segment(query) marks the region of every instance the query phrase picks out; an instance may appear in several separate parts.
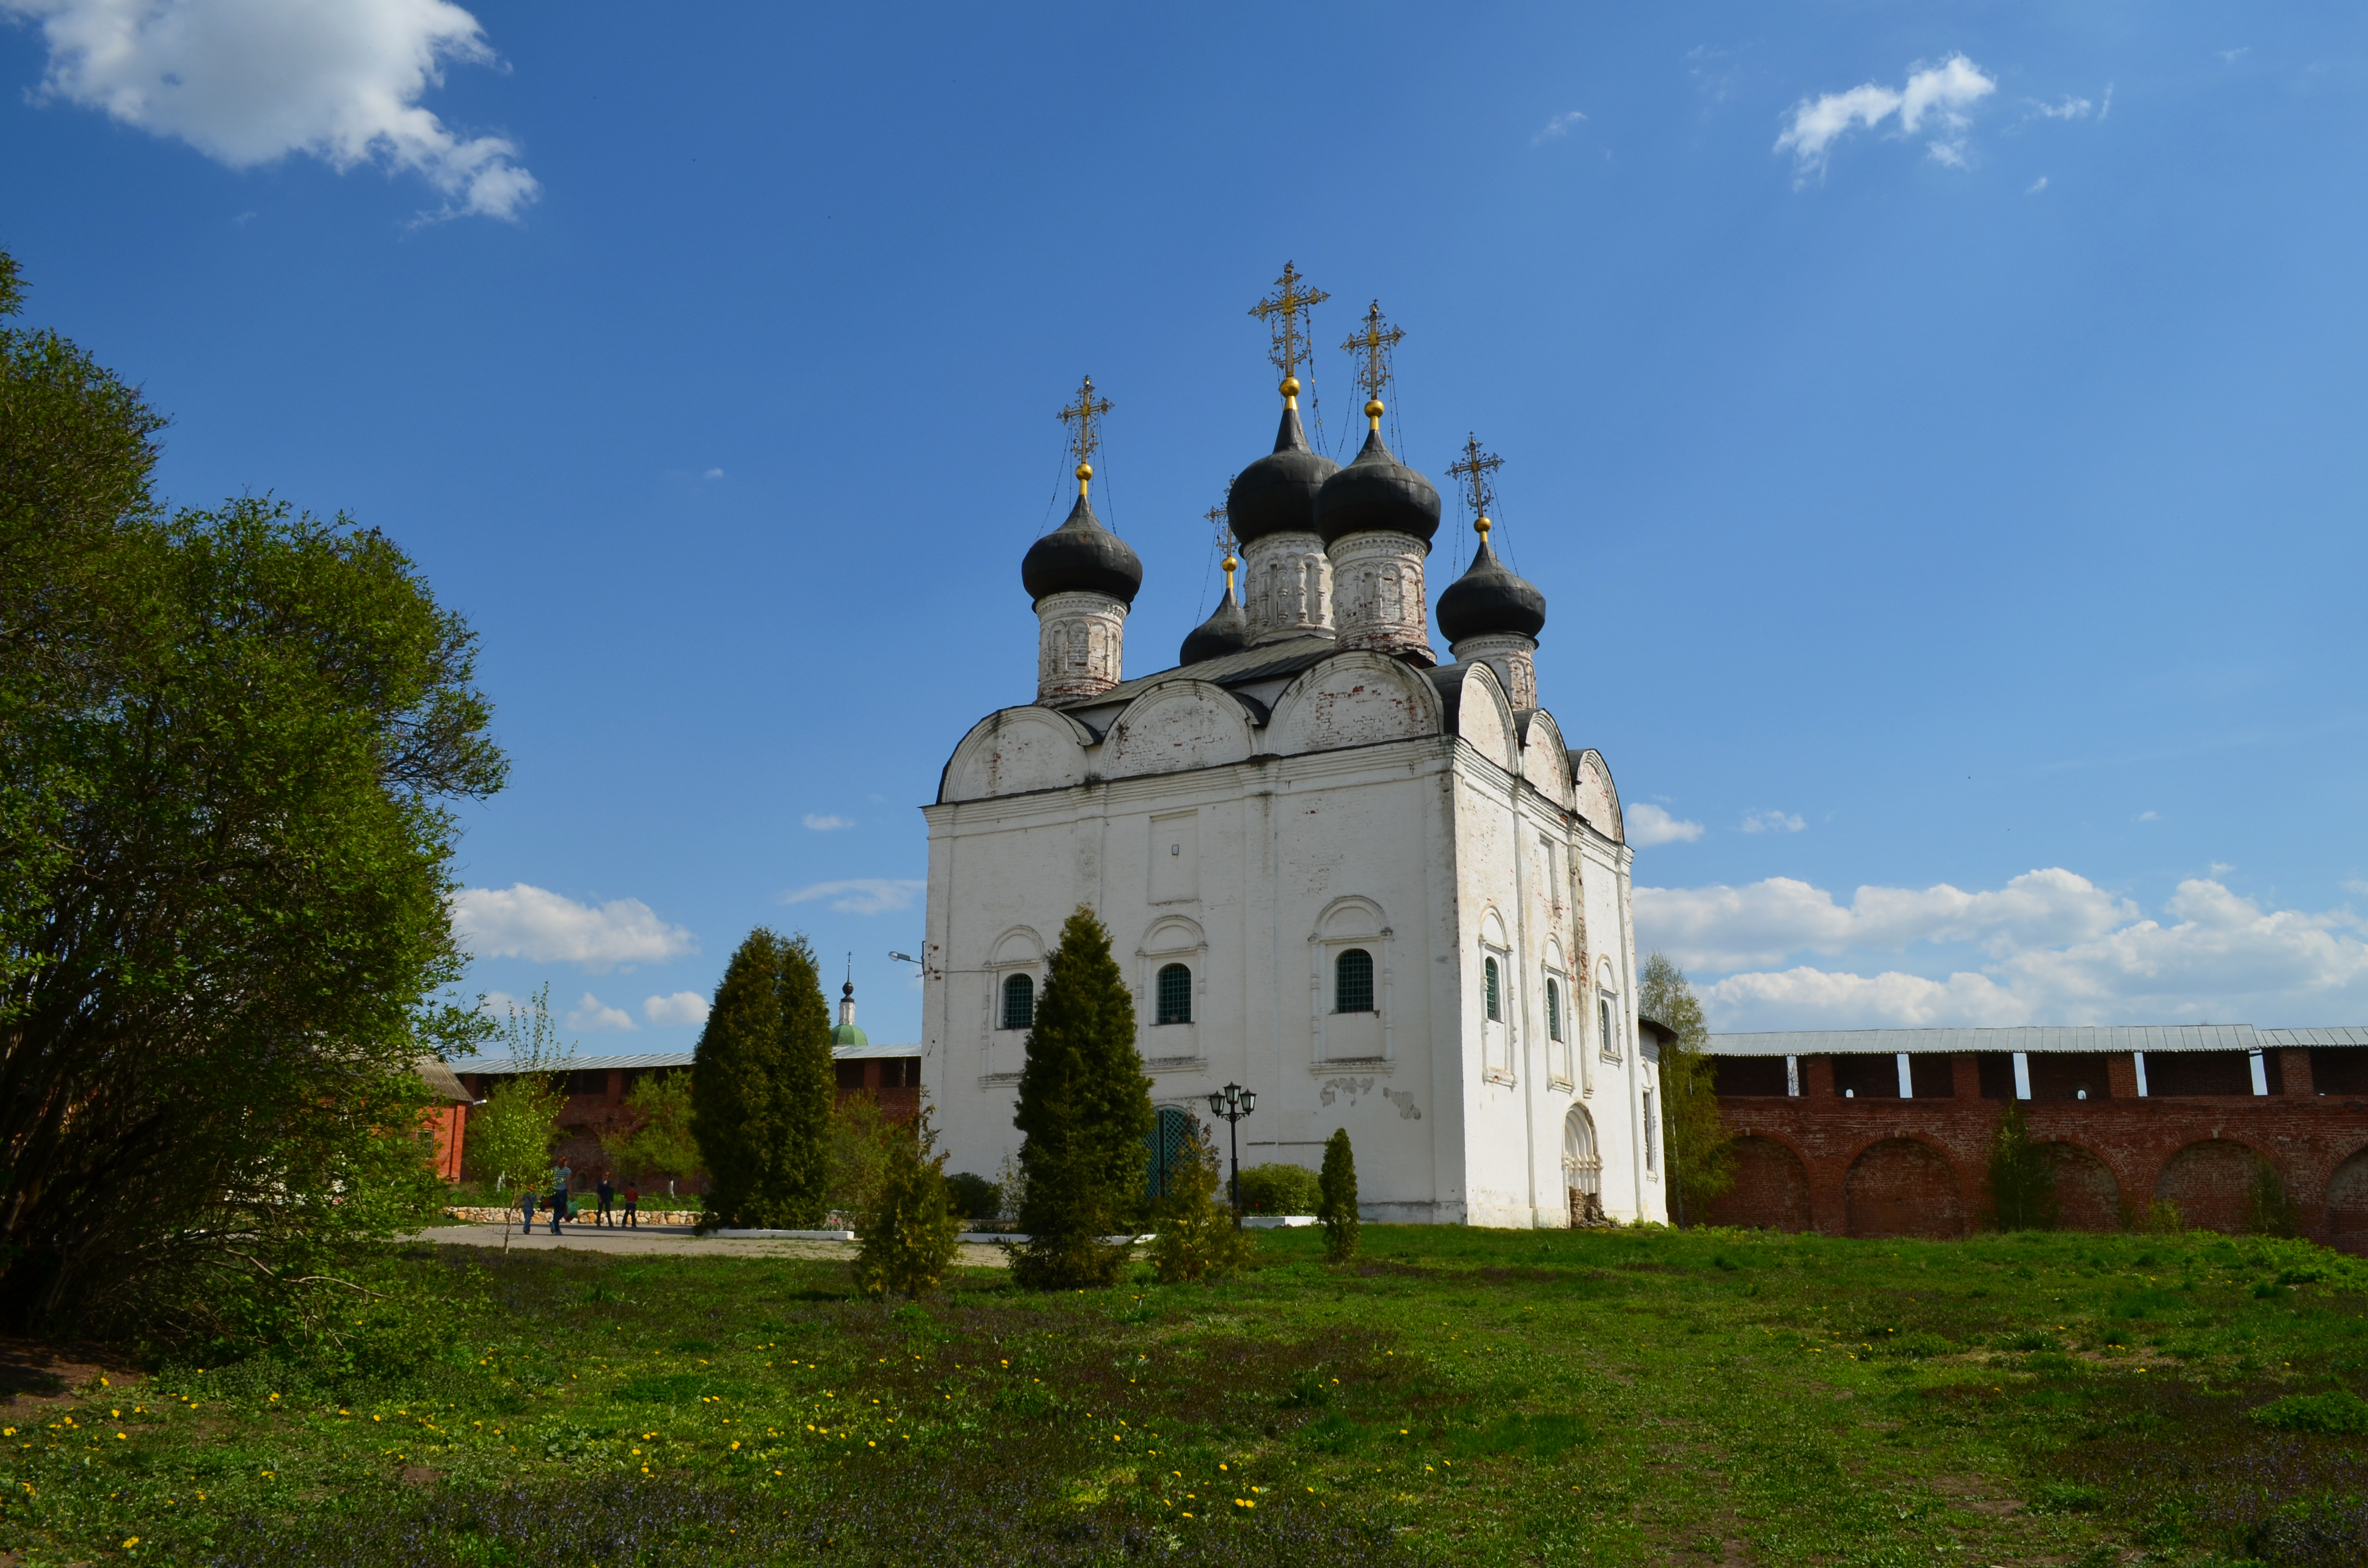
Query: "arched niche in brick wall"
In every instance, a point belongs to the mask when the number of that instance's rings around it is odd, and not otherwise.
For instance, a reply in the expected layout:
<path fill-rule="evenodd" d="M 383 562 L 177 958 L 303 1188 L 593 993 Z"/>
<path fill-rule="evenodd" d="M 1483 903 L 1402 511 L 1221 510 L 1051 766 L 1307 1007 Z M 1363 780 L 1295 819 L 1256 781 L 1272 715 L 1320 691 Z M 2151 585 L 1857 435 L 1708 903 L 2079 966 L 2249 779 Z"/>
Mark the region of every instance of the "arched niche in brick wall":
<path fill-rule="evenodd" d="M 2217 1138 L 2187 1144 L 2167 1162 L 2155 1183 L 2154 1199 L 2175 1203 L 2186 1227 L 2241 1234 L 2254 1227 L 2256 1188 L 2265 1162 L 2252 1147 L 2233 1139 Z"/>
<path fill-rule="evenodd" d="M 2123 1219 L 2119 1184 L 2104 1160 L 2089 1149 L 2066 1142 L 2050 1142 L 2037 1145 L 2049 1162 L 2058 1210 L 2058 1224 L 2061 1229 L 2089 1232 L 2114 1232 L 2123 1228 Z"/>
<path fill-rule="evenodd" d="M 2323 1235 L 2328 1244 L 2343 1252 L 2368 1255 L 2368 1147 L 2351 1154 L 2339 1165 L 2329 1183 Z"/>
<path fill-rule="evenodd" d="M 1812 1219 L 1808 1179 L 1802 1160 L 1793 1149 L 1776 1139 L 1748 1135 L 1734 1142 L 1736 1180 L 1732 1187 L 1711 1203 L 1711 1221 L 1717 1225 L 1804 1233 L 1811 1228 Z"/>
<path fill-rule="evenodd" d="M 1966 1209 L 1957 1174 L 1944 1155 L 1926 1143 L 1908 1138 L 1892 1138 L 1872 1144 L 1853 1161 L 1844 1179 L 1848 1233 L 1855 1237 L 1960 1237 L 1966 1232 Z"/>

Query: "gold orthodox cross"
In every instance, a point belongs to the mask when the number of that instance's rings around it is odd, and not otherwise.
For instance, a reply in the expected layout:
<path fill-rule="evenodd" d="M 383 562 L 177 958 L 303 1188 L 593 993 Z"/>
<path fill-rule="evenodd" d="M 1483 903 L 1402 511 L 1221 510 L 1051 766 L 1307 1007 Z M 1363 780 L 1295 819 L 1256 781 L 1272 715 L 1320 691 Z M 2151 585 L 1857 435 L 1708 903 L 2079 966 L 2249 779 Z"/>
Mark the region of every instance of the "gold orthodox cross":
<path fill-rule="evenodd" d="M 1286 380 L 1295 380 L 1297 365 L 1307 357 L 1308 314 L 1313 305 L 1329 299 L 1328 293 L 1306 285 L 1303 277 L 1289 261 L 1277 283 L 1275 294 L 1254 304 L 1249 312 L 1268 325 L 1273 336 L 1270 357 Z"/>
<path fill-rule="evenodd" d="M 1475 436 L 1468 433 L 1463 459 L 1450 465 L 1448 472 L 1464 483 L 1474 519 L 1474 528 L 1485 535 L 1488 528 L 1488 514 L 1493 506 L 1494 495 L 1487 476 L 1501 467 L 1503 459 L 1492 453 L 1483 453 Z"/>
<path fill-rule="evenodd" d="M 1099 422 L 1114 406 L 1106 399 L 1097 399 L 1091 377 L 1087 375 L 1083 380 L 1075 403 L 1059 411 L 1057 417 L 1064 424 L 1072 426 L 1069 447 L 1081 471 L 1078 476 L 1081 481 L 1089 477 L 1091 459 L 1099 445 Z"/>
<path fill-rule="evenodd" d="M 1363 363 L 1355 380 L 1368 392 L 1368 401 L 1379 400 L 1382 391 L 1393 380 L 1392 351 L 1406 334 L 1399 326 L 1385 324 L 1376 300 L 1370 304 L 1364 326 L 1341 344 L 1342 351 L 1362 358 Z"/>

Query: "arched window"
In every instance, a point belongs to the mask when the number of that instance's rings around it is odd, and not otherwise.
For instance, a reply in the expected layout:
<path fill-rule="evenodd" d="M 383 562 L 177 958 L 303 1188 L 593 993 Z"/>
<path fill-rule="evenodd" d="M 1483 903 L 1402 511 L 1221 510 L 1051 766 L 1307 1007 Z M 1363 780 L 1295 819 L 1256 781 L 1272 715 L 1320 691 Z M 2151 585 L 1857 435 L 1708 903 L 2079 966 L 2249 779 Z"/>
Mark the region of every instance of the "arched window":
<path fill-rule="evenodd" d="M 1002 986 L 1001 1028 L 1008 1029 L 1032 1028 L 1035 994 L 1033 977 L 1025 973 L 1012 973 L 1006 978 Z"/>
<path fill-rule="evenodd" d="M 1366 1013 L 1375 1011 L 1372 959 L 1369 952 L 1360 949 L 1349 949 L 1336 958 L 1336 1013 Z"/>
<path fill-rule="evenodd" d="M 1185 964 L 1172 963 L 1160 968 L 1156 977 L 1156 1023 L 1159 1025 L 1191 1023 L 1191 971 Z"/>
<path fill-rule="evenodd" d="M 1611 1001 L 1608 994 L 1599 994 L 1599 1008 L 1600 1048 L 1604 1055 L 1615 1058 L 1619 1053 L 1619 1041 L 1613 1030 Z"/>
<path fill-rule="evenodd" d="M 1490 1021 L 1502 1022 L 1499 967 L 1497 960 L 1492 956 L 1484 959 L 1485 1003 L 1486 1018 Z"/>
<path fill-rule="evenodd" d="M 1550 976 L 1545 979 L 1544 990 L 1548 1039 L 1559 1042 L 1564 1039 L 1562 1017 L 1560 987 L 1555 978 Z"/>

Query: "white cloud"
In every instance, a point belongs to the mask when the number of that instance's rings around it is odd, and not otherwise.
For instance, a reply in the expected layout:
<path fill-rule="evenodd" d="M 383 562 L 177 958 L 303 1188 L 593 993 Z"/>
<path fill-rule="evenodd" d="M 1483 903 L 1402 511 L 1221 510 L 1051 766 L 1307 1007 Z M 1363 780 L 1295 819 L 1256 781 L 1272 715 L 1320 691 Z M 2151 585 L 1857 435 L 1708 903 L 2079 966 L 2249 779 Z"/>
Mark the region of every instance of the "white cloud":
<path fill-rule="evenodd" d="M 1626 808 L 1623 813 L 1626 838 L 1633 845 L 1647 846 L 1679 841 L 1694 842 L 1702 837 L 1705 830 L 1702 823 L 1679 819 L 1660 806 L 1647 802 L 1639 802 Z"/>
<path fill-rule="evenodd" d="M 2153 822 L 2164 820 L 2159 812 L 2149 810 L 2139 814 L 2135 820 L 2141 823 Z"/>
<path fill-rule="evenodd" d="M 1754 834 L 1768 832 L 1799 833 L 1805 830 L 1805 820 L 1797 813 L 1788 813 L 1775 810 L 1756 810 L 1746 813 L 1739 825 L 1743 832 Z"/>
<path fill-rule="evenodd" d="M 1872 83 L 1800 101 L 1791 112 L 1791 123 L 1781 132 L 1772 151 L 1794 153 L 1798 182 L 1823 173 L 1833 144 L 1857 125 L 1873 129 L 1896 113 L 1902 134 L 1917 134 L 1929 120 L 1938 131 L 1927 147 L 1930 156 L 1952 166 L 1964 166 L 1968 108 L 1996 89 L 1997 84 L 1963 54 L 1952 55 L 1937 66 L 1912 66 L 1903 91 Z"/>
<path fill-rule="evenodd" d="M 803 820 L 803 824 L 808 830 L 826 832 L 851 828 L 857 824 L 853 820 L 832 814 L 807 813 Z"/>
<path fill-rule="evenodd" d="M 2030 186 L 2026 187 L 2026 195 L 2035 194 L 2044 191 L 2048 187 L 2049 181 L 2047 176 L 2042 176 Z"/>
<path fill-rule="evenodd" d="M 577 1006 L 565 1016 L 564 1022 L 569 1028 L 586 1031 L 616 1030 L 632 1031 L 638 1028 L 629 1014 L 619 1008 L 603 1003 L 591 993 L 586 992 Z"/>
<path fill-rule="evenodd" d="M 791 904 L 829 898 L 832 909 L 862 915 L 899 912 L 911 908 L 916 895 L 925 888 L 925 882 L 919 880 L 855 879 L 817 883 L 782 894 L 781 903 Z"/>
<path fill-rule="evenodd" d="M 2098 117 L 2100 124 L 2109 117 L 2115 85 L 2109 82 Z"/>
<path fill-rule="evenodd" d="M 40 23 L 51 53 L 40 93 L 105 112 L 120 122 L 184 142 L 233 168 L 248 168 L 302 152 L 344 171 L 371 161 L 421 176 L 446 199 L 444 216 L 470 213 L 513 221 L 541 189 L 507 137 L 459 135 L 417 102 L 450 62 L 495 64 L 477 19 L 448 0 L 2 0 L 0 10 Z"/>
<path fill-rule="evenodd" d="M 702 1024 L 710 1013 L 710 1004 L 696 992 L 681 991 L 667 996 L 652 995 L 644 1000 L 642 1009 L 644 1018 L 655 1025 Z"/>
<path fill-rule="evenodd" d="M 2231 50 L 2216 51 L 2226 63 L 2233 64 L 2246 54 L 2250 52 L 2250 46 Z"/>
<path fill-rule="evenodd" d="M 724 472 L 720 468 L 712 468 L 704 472 L 704 477 L 710 480 L 719 480 L 724 477 Z"/>
<path fill-rule="evenodd" d="M 695 939 L 688 930 L 664 923 L 649 906 L 636 899 L 618 900 L 595 907 L 522 882 L 507 890 L 465 888 L 453 898 L 450 915 L 456 936 L 465 949 L 477 957 L 515 957 L 544 961 L 573 962 L 597 971 L 620 964 L 660 961 L 695 950 Z"/>
<path fill-rule="evenodd" d="M 2030 106 L 2032 115 L 2042 118 L 2068 120 L 2086 118 L 2095 107 L 2089 99 L 2066 96 L 2060 104 L 2053 106 L 2032 101 Z"/>
<path fill-rule="evenodd" d="M 2304 1022 L 2351 1017 L 2368 1004 L 2368 925 L 2348 908 L 2322 913 L 2268 910 L 2210 879 L 2187 879 L 2166 903 L 2167 923 L 2060 867 L 2023 874 L 1998 890 L 1860 888 L 1848 907 L 1809 883 L 1780 878 L 1741 888 L 1636 889 L 1641 947 L 1658 947 L 1698 973 L 1732 971 L 1699 988 L 1714 1027 L 1725 1028 L 2211 1021 Z M 1795 953 L 1844 956 L 1876 949 L 1899 951 L 1918 943 L 1975 943 L 1987 961 L 1935 979 L 1878 965 L 1785 965 Z"/>
<path fill-rule="evenodd" d="M 1586 121 L 1588 118 L 1583 111 L 1572 110 L 1554 117 L 1532 137 L 1532 146 L 1538 145 L 1548 140 L 1564 137 L 1574 125 Z"/>

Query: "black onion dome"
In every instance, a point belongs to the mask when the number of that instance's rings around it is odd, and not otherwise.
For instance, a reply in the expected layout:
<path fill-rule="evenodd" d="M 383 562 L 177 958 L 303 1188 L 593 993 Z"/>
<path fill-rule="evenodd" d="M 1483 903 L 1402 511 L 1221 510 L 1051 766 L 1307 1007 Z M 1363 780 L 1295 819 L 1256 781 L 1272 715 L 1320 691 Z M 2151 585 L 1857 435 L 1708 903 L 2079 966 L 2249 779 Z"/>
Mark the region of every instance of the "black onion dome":
<path fill-rule="evenodd" d="M 1429 541 L 1440 522 L 1441 500 L 1429 479 L 1395 460 L 1375 427 L 1356 460 L 1324 482 L 1316 504 L 1316 529 L 1327 545 L 1356 533 L 1395 532 Z"/>
<path fill-rule="evenodd" d="M 1140 560 L 1131 547 L 1101 525 L 1082 493 L 1064 525 L 1035 541 L 1024 556 L 1021 569 L 1024 587 L 1035 601 L 1061 592 L 1086 591 L 1103 594 L 1130 605 L 1139 590 L 1143 574 Z"/>
<path fill-rule="evenodd" d="M 1314 532 L 1316 494 L 1327 479 L 1339 471 L 1337 464 L 1309 449 L 1296 408 L 1284 408 L 1273 452 L 1250 464 L 1232 482 L 1227 497 L 1227 521 L 1236 540 L 1242 543 L 1284 531 Z"/>
<path fill-rule="evenodd" d="M 1493 634 L 1517 634 L 1535 639 L 1545 622 L 1546 601 L 1540 590 L 1505 566 L 1484 538 L 1469 569 L 1440 595 L 1435 610 L 1439 627 L 1451 644 L 1471 637 Z"/>
<path fill-rule="evenodd" d="M 1186 636 L 1180 650 L 1179 664 L 1190 665 L 1242 651 L 1249 645 L 1249 631 L 1245 611 L 1235 597 L 1229 577 L 1222 602 L 1207 621 Z"/>

